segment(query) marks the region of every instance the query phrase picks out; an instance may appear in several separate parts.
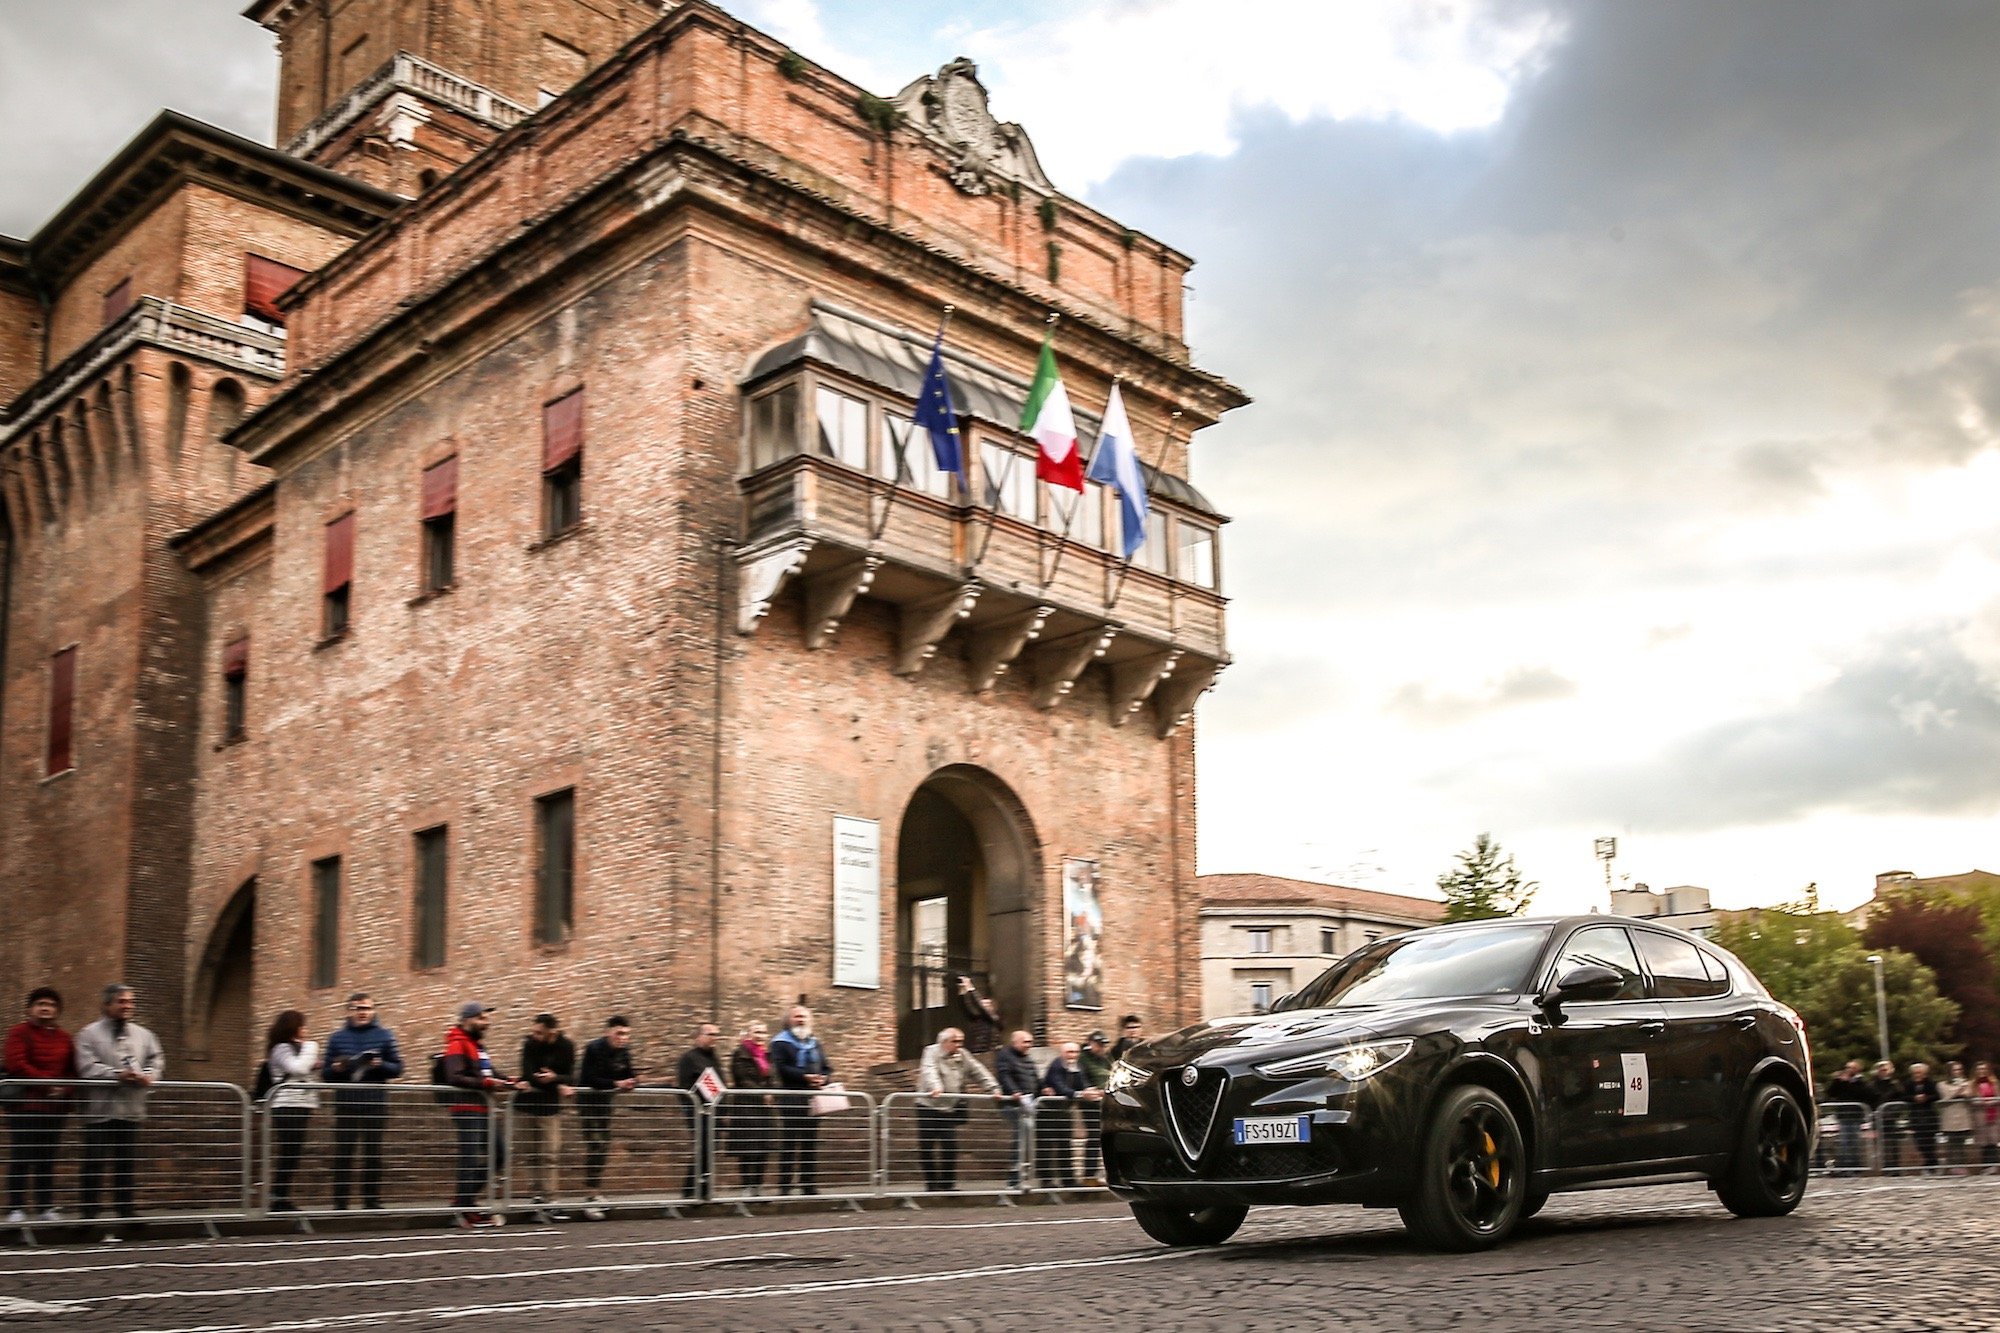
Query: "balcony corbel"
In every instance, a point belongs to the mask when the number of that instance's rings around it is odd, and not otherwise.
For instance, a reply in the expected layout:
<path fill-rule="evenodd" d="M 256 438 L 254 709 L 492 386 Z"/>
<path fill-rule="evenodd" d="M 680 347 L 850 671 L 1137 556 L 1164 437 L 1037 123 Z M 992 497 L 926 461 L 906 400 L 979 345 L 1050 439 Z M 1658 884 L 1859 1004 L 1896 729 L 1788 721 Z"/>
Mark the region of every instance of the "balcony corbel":
<path fill-rule="evenodd" d="M 815 650 L 829 645 L 858 597 L 868 591 L 883 563 L 880 557 L 867 555 L 823 574 L 817 574 L 803 581 L 805 609 L 804 624 L 805 647 Z"/>
<path fill-rule="evenodd" d="M 983 588 L 977 582 L 964 582 L 944 594 L 906 605 L 901 610 L 898 648 L 894 671 L 898 675 L 915 675 L 935 655 L 938 645 L 954 626 L 971 614 Z"/>
<path fill-rule="evenodd" d="M 752 635 L 787 581 L 803 567 L 814 545 L 813 538 L 795 537 L 771 545 L 755 548 L 739 557 L 738 617 L 737 627 L 740 634 Z"/>
<path fill-rule="evenodd" d="M 1034 658 L 1036 679 L 1034 701 L 1037 707 L 1046 710 L 1055 708 L 1072 690 L 1077 679 L 1090 664 L 1103 656 L 1118 632 L 1118 626 L 1101 625 L 1039 647 Z"/>
<path fill-rule="evenodd" d="M 1213 686 L 1226 662 L 1196 658 L 1189 665 L 1177 668 L 1171 676 L 1158 683 L 1153 693 L 1157 735 L 1163 739 L 1173 736 L 1189 718 L 1199 697 Z"/>
<path fill-rule="evenodd" d="M 1042 629 L 1055 610 L 1051 605 L 1039 605 L 979 629 L 970 636 L 967 652 L 969 672 L 974 693 L 983 694 L 993 689 L 1027 645 L 1039 638 Z"/>
<path fill-rule="evenodd" d="M 1112 666 L 1110 670 L 1111 723 L 1115 726 L 1122 726 L 1128 717 L 1140 710 L 1161 684 L 1172 677 L 1185 651 L 1181 648 L 1172 648 L 1161 652 L 1150 653 Z"/>

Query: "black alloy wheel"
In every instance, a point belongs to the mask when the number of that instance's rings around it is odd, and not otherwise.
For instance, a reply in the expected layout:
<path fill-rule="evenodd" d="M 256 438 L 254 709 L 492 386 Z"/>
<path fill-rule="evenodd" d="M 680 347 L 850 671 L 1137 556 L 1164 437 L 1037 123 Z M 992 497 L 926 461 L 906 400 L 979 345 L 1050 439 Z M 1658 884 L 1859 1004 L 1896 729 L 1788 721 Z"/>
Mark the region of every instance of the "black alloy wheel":
<path fill-rule="evenodd" d="M 1442 1098 L 1427 1133 L 1417 1166 L 1418 1177 L 1413 1197 L 1399 1209 L 1406 1226 L 1424 1245 L 1441 1250 L 1466 1251 L 1488 1248 L 1505 1238 L 1519 1221 L 1526 1196 L 1527 1161 L 1523 1139 L 1512 1111 L 1498 1094 L 1482 1086 L 1464 1086 L 1451 1090 Z"/>
<path fill-rule="evenodd" d="M 1215 1205 L 1195 1210 L 1158 1202 L 1134 1200 L 1130 1205 L 1135 1218 L 1146 1233 L 1160 1243 L 1172 1246 L 1205 1246 L 1223 1244 L 1238 1230 L 1247 1216 L 1247 1207 L 1231 1205 Z"/>
<path fill-rule="evenodd" d="M 1731 1212 L 1744 1217 L 1781 1216 L 1794 1210 L 1804 1196 L 1810 1168 L 1811 1130 L 1797 1096 L 1780 1085 L 1764 1084 L 1754 1089 L 1747 1107 L 1738 1148 L 1726 1173 L 1715 1182 L 1718 1198 Z"/>

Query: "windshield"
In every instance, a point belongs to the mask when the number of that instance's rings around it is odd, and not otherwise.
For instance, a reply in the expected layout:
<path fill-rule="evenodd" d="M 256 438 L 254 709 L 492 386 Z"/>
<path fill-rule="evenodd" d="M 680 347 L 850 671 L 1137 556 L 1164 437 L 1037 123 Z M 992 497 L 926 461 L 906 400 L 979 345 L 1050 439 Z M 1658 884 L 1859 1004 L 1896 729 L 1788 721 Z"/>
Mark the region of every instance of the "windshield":
<path fill-rule="evenodd" d="M 1347 956 L 1298 993 L 1287 1009 L 1359 1006 L 1406 1000 L 1513 994 L 1525 989 L 1531 969 L 1551 931 L 1549 924 L 1516 926 L 1391 937 Z"/>

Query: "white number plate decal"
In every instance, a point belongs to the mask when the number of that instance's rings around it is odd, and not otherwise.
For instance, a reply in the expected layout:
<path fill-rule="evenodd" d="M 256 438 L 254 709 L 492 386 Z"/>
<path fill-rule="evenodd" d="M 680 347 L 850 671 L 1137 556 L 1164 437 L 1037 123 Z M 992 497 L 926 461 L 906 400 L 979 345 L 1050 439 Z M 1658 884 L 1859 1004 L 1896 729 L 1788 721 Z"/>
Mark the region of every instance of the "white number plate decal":
<path fill-rule="evenodd" d="M 1621 1056 L 1623 1080 L 1623 1114 L 1627 1116 L 1645 1116 L 1649 1113 L 1650 1095 L 1650 1081 L 1647 1057 L 1644 1053 L 1634 1054 L 1628 1053 Z"/>
<path fill-rule="evenodd" d="M 1310 1142 L 1311 1124 L 1309 1115 L 1294 1116 L 1265 1118 L 1239 1118 L 1234 1121 L 1234 1144 L 1239 1145 L 1292 1144 Z"/>

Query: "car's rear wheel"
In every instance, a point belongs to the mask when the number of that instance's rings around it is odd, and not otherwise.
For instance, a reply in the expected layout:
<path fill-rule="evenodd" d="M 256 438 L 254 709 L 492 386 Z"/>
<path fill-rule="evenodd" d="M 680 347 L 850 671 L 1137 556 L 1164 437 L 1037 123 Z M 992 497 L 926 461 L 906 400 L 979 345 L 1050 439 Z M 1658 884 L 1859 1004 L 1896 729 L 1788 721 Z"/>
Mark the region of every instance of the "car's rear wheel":
<path fill-rule="evenodd" d="M 1425 1134 L 1418 1160 L 1416 1187 L 1412 1198 L 1399 1209 L 1406 1226 L 1424 1245 L 1443 1250 L 1468 1251 L 1488 1248 L 1508 1236 L 1519 1219 L 1526 1195 L 1527 1161 L 1523 1139 L 1512 1111 L 1499 1095 L 1481 1086 L 1463 1086 L 1446 1093 Z"/>
<path fill-rule="evenodd" d="M 1146 1233 L 1155 1240 L 1170 1246 L 1195 1246 L 1218 1245 L 1228 1240 L 1241 1226 L 1247 1215 L 1247 1207 L 1218 1204 L 1194 1210 L 1157 1202 L 1133 1201 L 1130 1206 L 1135 1218 Z"/>
<path fill-rule="evenodd" d="M 1754 1089 L 1746 1111 L 1737 1150 L 1727 1171 L 1714 1182 L 1719 1200 L 1733 1213 L 1746 1217 L 1781 1216 L 1794 1210 L 1804 1196 L 1810 1167 L 1811 1133 L 1803 1110 L 1795 1094 L 1777 1084 L 1763 1084 Z"/>

